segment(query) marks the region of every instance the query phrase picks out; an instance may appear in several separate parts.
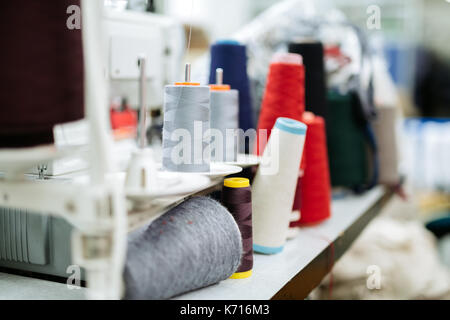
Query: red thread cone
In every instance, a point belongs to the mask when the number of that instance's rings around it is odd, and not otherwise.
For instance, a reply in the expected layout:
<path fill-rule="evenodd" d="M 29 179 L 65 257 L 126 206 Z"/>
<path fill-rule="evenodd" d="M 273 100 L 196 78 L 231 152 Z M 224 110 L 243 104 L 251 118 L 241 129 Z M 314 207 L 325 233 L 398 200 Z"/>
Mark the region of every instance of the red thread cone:
<path fill-rule="evenodd" d="M 294 210 L 300 210 L 300 220 L 291 223 L 291 226 L 298 226 L 304 224 L 313 224 L 318 223 L 330 217 L 331 213 L 331 191 L 326 140 L 325 123 L 323 118 L 315 115 L 310 112 L 305 112 L 301 121 L 308 126 L 303 156 L 305 167 L 303 177 L 299 178 L 293 209 Z"/>
<path fill-rule="evenodd" d="M 304 101 L 305 101 L 304 94 L 304 67 L 301 62 L 301 56 L 296 54 L 279 54 L 274 57 L 270 66 L 258 124 L 258 131 L 257 143 L 255 147 L 255 153 L 259 155 L 263 153 L 266 141 L 261 140 L 262 144 L 259 149 L 260 138 L 259 133 L 261 129 L 267 129 L 267 141 L 270 136 L 270 133 L 278 117 L 285 117 L 300 121 L 305 108 Z"/>

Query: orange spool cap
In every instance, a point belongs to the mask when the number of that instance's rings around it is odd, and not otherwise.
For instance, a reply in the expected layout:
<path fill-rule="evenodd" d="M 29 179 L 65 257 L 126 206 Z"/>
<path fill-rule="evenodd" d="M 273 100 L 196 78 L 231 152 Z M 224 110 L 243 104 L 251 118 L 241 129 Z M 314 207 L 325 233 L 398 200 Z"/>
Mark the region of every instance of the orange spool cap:
<path fill-rule="evenodd" d="M 190 82 L 191 66 L 191 64 L 190 63 L 186 63 L 185 68 L 185 81 L 183 82 L 175 82 L 175 85 L 180 85 L 195 86 L 199 86 L 200 84 L 201 83 L 194 82 Z"/>
<path fill-rule="evenodd" d="M 217 68 L 216 71 L 216 84 L 211 84 L 209 85 L 211 90 L 214 91 L 228 91 L 231 89 L 230 85 L 223 84 L 223 69 L 221 68 Z"/>

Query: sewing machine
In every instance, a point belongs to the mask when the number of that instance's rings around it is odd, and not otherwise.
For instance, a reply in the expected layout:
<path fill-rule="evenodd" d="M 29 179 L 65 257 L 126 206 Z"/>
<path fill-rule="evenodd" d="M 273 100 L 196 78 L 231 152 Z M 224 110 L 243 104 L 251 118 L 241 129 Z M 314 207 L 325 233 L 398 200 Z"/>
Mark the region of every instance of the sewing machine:
<path fill-rule="evenodd" d="M 182 26 L 169 18 L 154 14 L 123 11 L 110 11 L 106 10 L 103 15 L 106 36 L 104 46 L 106 55 L 103 60 L 103 75 L 108 78 L 110 98 L 117 96 L 125 96 L 132 108 L 136 109 L 138 105 L 138 80 L 139 72 L 137 61 L 139 54 L 144 54 L 148 57 L 147 71 L 147 91 L 149 95 L 150 108 L 158 109 L 163 103 L 162 91 L 165 84 L 175 81 L 181 68 L 179 64 L 184 51 L 184 32 Z M 0 268 L 7 268 L 8 272 L 18 270 L 68 278 L 67 268 L 72 264 L 71 232 L 73 227 L 64 219 L 57 217 L 37 214 L 25 209 L 12 209 L 2 206 L 0 210 Z M 57 180 L 70 184 L 73 178 L 86 175 L 89 164 L 86 145 L 89 139 L 87 120 L 56 126 L 54 132 L 56 148 L 69 148 L 76 146 L 80 149 L 76 156 L 60 159 L 56 159 L 42 163 L 38 156 L 32 166 L 27 172 L 27 180 Z M 132 150 L 133 142 L 129 141 L 116 148 L 116 154 L 125 155 Z M 0 174 L 7 175 L 9 169 L 0 165 Z"/>

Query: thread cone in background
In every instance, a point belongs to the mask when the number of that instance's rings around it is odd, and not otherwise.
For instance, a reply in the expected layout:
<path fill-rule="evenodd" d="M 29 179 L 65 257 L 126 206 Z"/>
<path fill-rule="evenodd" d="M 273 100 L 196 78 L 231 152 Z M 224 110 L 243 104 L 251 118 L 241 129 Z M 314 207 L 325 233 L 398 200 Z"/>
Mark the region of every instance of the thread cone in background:
<path fill-rule="evenodd" d="M 329 110 L 332 121 L 327 124 L 327 141 L 329 157 L 330 176 L 332 185 L 353 188 L 365 184 L 368 179 L 368 159 L 366 138 L 364 134 L 364 124 L 356 97 L 351 94 L 341 94 L 330 90 L 328 93 Z"/>
<path fill-rule="evenodd" d="M 216 82 L 216 69 L 221 68 L 226 71 L 223 76 L 223 82 L 230 85 L 232 89 L 238 90 L 239 94 L 239 127 L 245 131 L 251 128 L 254 128 L 253 111 L 250 92 L 250 85 L 247 70 L 247 63 L 246 46 L 236 41 L 230 40 L 228 41 L 219 41 L 211 46 L 211 59 L 209 83 L 214 85 Z M 241 151 L 248 151 L 248 145 L 241 141 Z"/>
<path fill-rule="evenodd" d="M 292 227 L 298 226 L 302 224 L 309 224 L 318 223 L 330 217 L 331 213 L 331 191 L 328 161 L 325 122 L 323 118 L 310 112 L 304 112 L 303 121 L 308 126 L 308 133 L 305 140 L 305 145 L 303 158 L 304 160 L 304 168 L 303 175 L 298 181 L 293 209 L 293 211 L 300 211 L 300 219 L 291 223 Z"/>
<path fill-rule="evenodd" d="M 230 278 L 239 279 L 250 277 L 252 273 L 253 263 L 253 249 L 252 226 L 252 209 L 251 188 L 248 179 L 244 178 L 236 177 L 234 178 L 228 178 L 224 180 L 224 186 L 222 192 L 222 203 L 230 212 L 233 216 L 240 230 L 242 238 L 243 254 L 240 266 L 237 270 Z"/>
<path fill-rule="evenodd" d="M 216 129 L 221 132 L 223 139 L 221 156 L 219 155 L 217 150 L 211 152 L 211 161 L 232 162 L 237 160 L 238 143 L 236 135 L 229 139 L 227 137 L 227 131 L 234 130 L 239 128 L 239 108 L 238 91 L 230 88 L 228 85 L 210 85 L 211 91 L 211 100 L 210 107 L 211 121 L 210 123 L 211 129 Z"/>
<path fill-rule="evenodd" d="M 322 116 L 328 123 L 328 110 L 326 98 L 326 80 L 324 62 L 324 49 L 322 43 L 318 41 L 312 40 L 311 41 L 295 42 L 290 43 L 287 50 L 292 53 L 296 53 L 301 55 L 303 59 L 303 63 L 305 67 L 305 101 L 306 111 L 310 111 L 317 115 Z"/>
<path fill-rule="evenodd" d="M 399 182 L 398 161 L 398 152 L 396 128 L 398 117 L 397 109 L 393 106 L 379 106 L 377 109 L 377 117 L 373 124 L 377 142 L 379 161 L 379 183 L 390 185 L 395 185 Z"/>
<path fill-rule="evenodd" d="M 267 140 L 270 136 L 270 133 L 278 117 L 284 117 L 300 121 L 305 108 L 304 91 L 305 83 L 304 68 L 302 64 L 302 59 L 300 55 L 289 53 L 282 53 L 274 55 L 270 67 L 265 91 L 258 123 L 258 132 L 262 129 L 267 130 Z M 257 137 L 257 143 L 255 146 L 256 154 L 260 155 L 264 152 L 265 142 L 260 140 L 260 134 Z"/>
<path fill-rule="evenodd" d="M 262 156 L 261 163 L 254 179 L 252 188 L 253 198 L 252 204 L 253 216 L 253 229 L 254 251 L 267 254 L 274 254 L 282 251 L 287 236 L 297 182 L 297 174 L 302 156 L 306 130 L 306 125 L 298 121 L 287 118 L 278 118 L 272 130 L 271 136 Z"/>
<path fill-rule="evenodd" d="M 65 26 L 68 16 L 66 12 L 69 5 L 80 5 L 80 0 L 62 0 L 58 1 L 3 1 L 0 10 L 0 18 L 2 22 L 2 56 L 0 67 L 3 79 L 0 92 L 0 148 L 30 147 L 36 145 L 53 143 L 53 127 L 57 124 L 78 120 L 84 118 L 84 68 L 81 30 L 70 30 Z"/>

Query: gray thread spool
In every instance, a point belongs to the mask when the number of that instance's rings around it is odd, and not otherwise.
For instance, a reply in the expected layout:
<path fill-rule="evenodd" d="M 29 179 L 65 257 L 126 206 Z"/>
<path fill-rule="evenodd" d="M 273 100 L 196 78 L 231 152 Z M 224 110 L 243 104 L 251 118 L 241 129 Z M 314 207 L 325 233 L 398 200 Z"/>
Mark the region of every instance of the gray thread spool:
<path fill-rule="evenodd" d="M 186 292 L 217 283 L 230 277 L 237 269 L 240 264 L 242 253 L 242 244 L 240 231 L 234 219 L 227 209 L 217 202 L 207 197 L 194 197 L 181 204 L 156 220 L 148 227 L 137 230 L 128 236 L 128 249 L 124 277 L 126 288 L 125 299 L 166 299 Z"/>
<path fill-rule="evenodd" d="M 238 139 L 235 133 L 231 141 L 231 135 L 229 141 L 227 138 L 227 129 L 233 129 L 234 134 L 239 127 L 239 100 L 238 91 L 233 89 L 234 90 L 211 90 L 211 128 L 219 130 L 222 134 L 223 140 L 222 142 L 223 146 L 221 155 L 216 152 L 212 151 L 211 156 L 211 161 L 222 161 L 233 162 L 237 161 L 237 149 Z M 223 69 L 219 68 L 216 71 L 217 85 L 222 85 L 223 73 Z"/>
<path fill-rule="evenodd" d="M 398 161 L 398 151 L 396 129 L 397 119 L 397 109 L 393 106 L 378 106 L 377 111 L 378 115 L 373 124 L 377 140 L 377 144 L 379 157 L 379 182 L 383 184 L 394 185 L 399 182 Z"/>
<path fill-rule="evenodd" d="M 163 152 L 163 168 L 169 171 L 192 172 L 206 172 L 210 171 L 210 154 L 204 152 L 209 146 L 209 137 L 205 134 L 210 128 L 210 90 L 208 86 L 181 85 L 165 85 L 164 102 Z M 172 133 L 178 129 L 184 129 L 188 131 L 191 139 L 187 142 L 190 146 L 189 150 L 184 149 L 180 154 L 175 152 L 174 148 L 182 142 L 182 138 L 172 139 Z M 202 128 L 201 132 L 194 132 L 195 122 L 200 123 Z M 186 68 L 187 72 L 186 79 L 189 79 L 189 67 L 187 64 Z M 173 157 L 175 153 L 179 157 L 175 162 Z M 188 161 L 183 161 L 182 156 L 188 158 Z M 186 156 L 183 152 L 191 152 Z M 195 147 L 200 145 L 200 149 Z"/>

